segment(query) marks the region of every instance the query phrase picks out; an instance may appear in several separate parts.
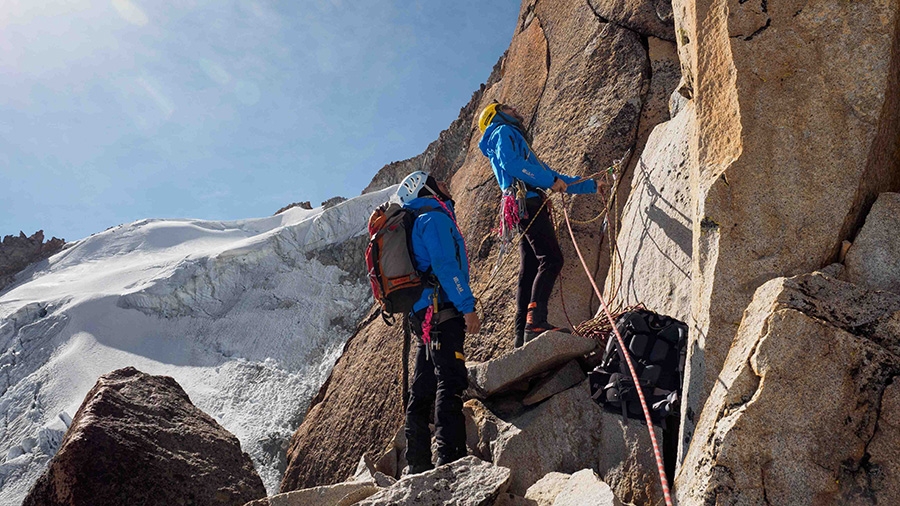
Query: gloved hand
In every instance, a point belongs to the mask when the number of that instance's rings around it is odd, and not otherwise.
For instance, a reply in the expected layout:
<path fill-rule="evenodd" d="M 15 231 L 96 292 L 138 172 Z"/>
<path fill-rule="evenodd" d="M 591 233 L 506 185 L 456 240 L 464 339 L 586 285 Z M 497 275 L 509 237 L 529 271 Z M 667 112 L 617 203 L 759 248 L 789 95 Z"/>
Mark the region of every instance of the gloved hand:
<path fill-rule="evenodd" d="M 550 188 L 550 192 L 557 192 L 564 193 L 567 188 L 567 184 L 560 178 L 556 178 L 553 184 Z"/>

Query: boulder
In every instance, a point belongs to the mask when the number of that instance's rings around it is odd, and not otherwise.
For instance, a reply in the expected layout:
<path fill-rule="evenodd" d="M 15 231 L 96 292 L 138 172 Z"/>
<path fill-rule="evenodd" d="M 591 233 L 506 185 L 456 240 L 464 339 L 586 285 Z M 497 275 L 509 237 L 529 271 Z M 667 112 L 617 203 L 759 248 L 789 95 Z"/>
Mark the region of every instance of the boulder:
<path fill-rule="evenodd" d="M 537 383 L 523 399 L 523 405 L 528 406 L 540 402 L 581 382 L 587 378 L 577 360 L 572 360 L 560 369 L 549 375 Z"/>
<path fill-rule="evenodd" d="M 620 502 L 616 499 L 610 487 L 600 479 L 592 469 L 584 469 L 573 474 L 562 486 L 552 502 L 552 506 L 621 506 Z"/>
<path fill-rule="evenodd" d="M 847 252 L 845 260 L 846 270 L 843 276 L 847 281 L 874 289 L 891 291 L 900 295 L 900 237 L 897 233 L 900 228 L 900 193 L 882 193 L 875 202 L 866 218 L 864 226 Z"/>
<path fill-rule="evenodd" d="M 731 504 L 900 504 L 900 454 L 897 450 L 900 432 L 896 378 L 900 373 L 900 295 L 875 291 L 815 273 L 788 278 L 777 278 L 761 286 L 747 310 L 718 381 L 701 413 L 691 445 L 675 481 L 678 501 L 682 504 L 724 503 Z"/>
<path fill-rule="evenodd" d="M 663 501 L 648 431 L 646 427 L 635 421 L 624 421 L 621 416 L 604 411 L 590 397 L 588 382 L 584 382 L 521 412 L 506 413 L 498 409 L 492 410 L 492 401 L 483 402 L 473 399 L 465 403 L 464 410 L 467 420 L 467 435 L 469 448 L 500 466 L 509 467 L 511 471 L 510 492 L 523 497 L 532 485 L 551 472 L 573 473 L 586 468 L 594 469 L 613 489 L 618 497 L 634 503 L 655 504 Z M 662 431 L 656 427 L 656 438 L 661 441 Z"/>
<path fill-rule="evenodd" d="M 374 470 L 388 476 L 395 478 L 399 478 L 403 469 L 407 464 L 405 457 L 406 446 L 405 425 L 401 425 L 395 436 L 386 449 L 374 463 Z"/>
<path fill-rule="evenodd" d="M 267 494 L 247 454 L 242 452 L 239 441 L 214 420 L 194 406 L 182 388 L 170 377 L 148 375 L 130 367 L 103 375 L 89 392 L 75 416 L 59 450 L 23 502 L 27 506 L 89 504 L 98 506 L 140 503 L 150 505 L 192 504 L 199 505 L 242 505 Z"/>
<path fill-rule="evenodd" d="M 492 465 L 473 456 L 469 456 L 424 473 L 407 476 L 392 486 L 358 503 L 359 506 L 388 506 L 400 504 L 415 504 L 425 506 L 451 504 L 465 506 L 484 506 L 493 505 L 495 500 L 507 490 L 510 474 L 509 469 Z"/>
<path fill-rule="evenodd" d="M 507 389 L 519 382 L 580 356 L 587 354 L 597 346 L 597 342 L 591 339 L 564 333 L 550 331 L 496 359 L 468 366 L 470 387 L 470 391 L 474 397 L 484 399 Z"/>
<path fill-rule="evenodd" d="M 526 492 L 524 497 L 534 501 L 537 506 L 552 506 L 556 497 L 563 489 L 571 477 L 570 474 L 555 472 L 551 472 L 533 484 Z"/>

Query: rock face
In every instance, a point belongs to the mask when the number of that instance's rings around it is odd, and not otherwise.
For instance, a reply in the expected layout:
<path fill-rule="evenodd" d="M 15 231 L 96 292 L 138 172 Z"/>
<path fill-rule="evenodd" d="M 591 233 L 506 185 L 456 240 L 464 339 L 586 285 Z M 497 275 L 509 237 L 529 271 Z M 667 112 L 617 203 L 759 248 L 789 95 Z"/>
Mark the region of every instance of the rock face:
<path fill-rule="evenodd" d="M 607 279 L 606 293 L 616 295 L 615 302 L 620 307 L 631 306 L 642 302 L 649 308 L 668 314 L 682 321 L 689 322 L 691 298 L 692 221 L 689 156 L 689 144 L 692 134 L 688 113 L 682 112 L 673 119 L 654 129 L 634 169 L 630 196 L 622 213 L 622 223 L 631 225 L 622 228 L 617 239 L 617 247 L 624 261 L 614 264 Z"/>
<path fill-rule="evenodd" d="M 102 376 L 77 412 L 57 454 L 53 458 L 48 469 L 35 484 L 23 504 L 44 506 L 77 504 L 110 505 L 134 504 L 138 500 L 147 505 L 193 504 L 200 505 L 239 505 L 267 495 L 248 455 L 242 452 L 238 440 L 207 415 L 195 407 L 180 386 L 170 377 L 146 375 L 133 368 L 124 368 Z"/>
<path fill-rule="evenodd" d="M 770 281 L 759 288 L 745 315 L 726 363 L 700 417 L 696 433 L 676 481 L 676 491 L 680 504 L 726 503 L 731 504 L 900 504 L 900 454 L 897 450 L 900 432 L 896 379 L 900 373 L 900 295 L 871 291 L 817 273 Z"/>
<path fill-rule="evenodd" d="M 0 243 L 0 291 L 13 282 L 15 274 L 19 272 L 29 265 L 47 258 L 60 251 L 65 245 L 65 240 L 54 237 L 45 243 L 43 231 L 39 230 L 28 238 L 22 231 L 18 236 L 6 235 Z"/>
<path fill-rule="evenodd" d="M 691 325 L 679 459 L 684 457 L 698 421 L 725 417 L 703 413 L 756 289 L 772 279 L 817 271 L 838 259 L 842 241 L 854 241 L 847 258 L 847 279 L 889 289 L 870 273 L 896 278 L 889 267 L 900 264 L 885 233 L 861 229 L 868 213 L 873 225 L 898 212 L 872 204 L 880 193 L 900 191 L 900 0 L 790 2 L 685 0 L 667 2 L 525 0 L 510 47 L 485 86 L 466 107 L 470 118 L 493 98 L 516 106 L 525 117 L 537 154 L 552 167 L 577 176 L 602 173 L 632 148 L 635 154 L 624 160 L 625 173 L 600 175 L 601 194 L 555 201 L 555 210 L 568 210 L 592 276 L 604 285 L 618 307 L 643 302 L 649 309 L 679 318 Z M 362 326 L 295 437 L 285 487 L 328 483 L 344 478 L 362 453 L 386 449 L 400 423 L 397 379 L 403 358 L 396 355 L 399 332 L 390 333 L 373 318 Z M 474 288 L 484 312 L 482 336 L 467 343 L 467 359 L 484 362 L 511 348 L 516 252 L 500 256 L 501 246 L 489 232 L 495 224 L 498 193 L 489 164 L 477 148 L 478 134 L 472 119 L 467 127 L 454 122 L 459 141 L 455 164 L 437 163 L 433 169 L 442 177 L 450 177 L 462 231 L 468 239 Z M 593 316 L 598 306 L 567 237 L 560 237 L 567 262 L 550 305 L 550 321 L 579 323 Z M 428 164 L 423 154 L 401 169 L 385 168 L 372 184 L 381 186 Z M 854 481 L 877 476 L 862 453 L 844 452 Z M 597 465 L 601 475 L 625 501 L 645 493 L 637 480 L 625 487 Z M 690 461 L 697 480 L 732 479 L 699 458 Z M 808 322 L 795 315 L 774 321 L 809 338 Z M 351 431 L 343 419 L 380 414 L 365 431 Z M 868 447 L 889 455 L 892 438 L 879 429 Z M 878 402 L 892 409 L 896 391 L 883 380 Z M 847 476 L 819 491 L 847 497 Z M 373 372 L 366 392 L 353 386 L 353 373 Z M 688 486 L 693 499 L 728 483 Z M 774 372 L 767 391 L 791 391 Z M 766 484 L 783 491 L 771 469 L 763 466 Z M 827 329 L 827 335 L 844 343 L 846 328 Z M 893 484 L 859 486 L 883 495 Z M 868 345 L 848 346 L 846 352 L 869 353 Z M 734 451 L 716 457 L 732 466 Z M 741 486 L 763 489 L 748 476 Z M 778 361 L 745 366 L 764 370 Z M 570 390 L 537 404 L 536 411 Z M 756 432 L 768 444 L 779 439 Z M 741 443 L 752 448 L 756 441 L 746 437 Z M 330 437 L 324 427 L 341 428 Z M 481 437 L 482 452 L 491 437 Z M 809 474 L 819 481 L 822 470 Z"/>
<path fill-rule="evenodd" d="M 877 194 L 900 188 L 900 0 L 794 2 L 675 0 L 673 4 L 683 77 L 680 93 L 690 99 L 682 110 L 690 116 L 690 170 L 692 242 L 692 328 L 686 392 L 684 441 L 690 440 L 692 424 L 716 382 L 745 310 L 757 288 L 770 279 L 814 271 L 836 260 L 841 242 L 854 236 Z M 674 313 L 664 306 L 657 311 Z"/>
<path fill-rule="evenodd" d="M 643 35 L 650 35 L 670 41 L 675 41 L 674 17 L 672 10 L 672 2 L 668 0 L 588 0 L 590 5 L 599 16 L 606 18 L 610 21 L 624 26 Z"/>
<path fill-rule="evenodd" d="M 474 119 L 493 98 L 512 104 L 526 116 L 536 153 L 552 167 L 564 173 L 585 176 L 604 171 L 638 143 L 641 135 L 648 135 L 654 124 L 669 118 L 664 105 L 676 82 L 679 69 L 672 57 L 675 53 L 671 43 L 656 39 L 647 47 L 643 35 L 598 15 L 587 2 L 564 0 L 524 1 L 510 47 L 485 84 L 462 110 L 459 118 L 420 156 L 382 168 L 366 191 L 395 184 L 410 171 L 424 169 L 451 181 L 451 190 L 456 199 L 460 226 L 467 240 L 473 276 L 473 288 L 484 314 L 482 335 L 466 343 L 466 360 L 481 362 L 495 358 L 512 347 L 513 312 L 511 306 L 519 260 L 514 249 L 498 260 L 500 248 L 490 230 L 495 227 L 500 193 L 488 162 L 477 147 L 480 136 Z M 402 422 L 400 392 L 400 331 L 386 327 L 374 317 L 362 323 L 292 440 L 282 491 L 333 483 L 346 477 L 364 452 L 378 453 L 387 447 Z M 567 199 L 566 206 L 590 270 L 601 285 L 608 266 L 608 244 L 598 216 L 603 210 L 614 182 L 611 176 L 600 177 L 602 193 Z M 552 295 L 550 320 L 561 325 L 568 317 L 575 324 L 592 317 L 598 305 L 568 237 L 559 236 L 567 261 L 558 285 L 565 298 L 565 312 L 559 292 Z M 360 419 L 367 420 L 365 430 L 358 429 Z"/>
<path fill-rule="evenodd" d="M 886 290 L 900 294 L 900 238 L 897 233 L 900 228 L 900 193 L 885 193 L 880 195 L 866 218 L 865 224 L 847 253 L 845 261 L 846 269 L 843 278 L 853 283 L 869 287 L 873 289 Z"/>
<path fill-rule="evenodd" d="M 321 203 L 324 208 L 327 209 L 343 202 L 347 200 L 346 198 L 339 196 L 335 196 Z"/>
<path fill-rule="evenodd" d="M 287 453 L 289 464 L 281 484 L 281 491 L 285 492 L 339 482 L 352 473 L 360 457 L 367 452 L 377 454 L 392 443 L 398 428 L 403 424 L 401 389 L 401 369 L 403 332 L 398 324 L 388 328 L 373 310 L 361 325 L 361 329 L 346 344 L 341 358 L 335 366 L 329 378 L 312 401 L 303 423 L 293 437 Z"/>

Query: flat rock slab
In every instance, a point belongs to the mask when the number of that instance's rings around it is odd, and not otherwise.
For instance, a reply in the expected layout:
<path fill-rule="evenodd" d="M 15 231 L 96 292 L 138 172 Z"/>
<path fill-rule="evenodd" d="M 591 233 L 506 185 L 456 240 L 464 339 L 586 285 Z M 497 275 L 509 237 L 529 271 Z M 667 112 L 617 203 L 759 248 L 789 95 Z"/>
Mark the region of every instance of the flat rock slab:
<path fill-rule="evenodd" d="M 551 374 L 539 382 L 532 389 L 523 399 L 523 404 L 527 406 L 536 404 L 552 396 L 580 383 L 587 378 L 577 360 L 573 360 L 556 372 Z"/>
<path fill-rule="evenodd" d="M 322 486 L 283 493 L 248 503 L 244 506 L 333 506 L 353 500 L 350 504 L 355 503 L 378 492 L 380 488 L 376 486 L 375 481 L 363 481 L 345 482 L 327 486 Z"/>
<path fill-rule="evenodd" d="M 472 455 L 427 472 L 405 477 L 394 485 L 358 503 L 361 506 L 389 506 L 401 504 L 414 504 L 422 506 L 436 506 L 450 504 L 464 506 L 484 506 L 493 505 L 496 500 L 507 491 L 511 470 L 482 461 Z"/>
<path fill-rule="evenodd" d="M 587 354 L 597 346 L 597 342 L 592 339 L 559 332 L 546 332 L 540 336 L 521 347 L 496 359 L 469 366 L 470 391 L 474 397 L 484 399 L 510 388 L 517 383 L 580 356 Z"/>

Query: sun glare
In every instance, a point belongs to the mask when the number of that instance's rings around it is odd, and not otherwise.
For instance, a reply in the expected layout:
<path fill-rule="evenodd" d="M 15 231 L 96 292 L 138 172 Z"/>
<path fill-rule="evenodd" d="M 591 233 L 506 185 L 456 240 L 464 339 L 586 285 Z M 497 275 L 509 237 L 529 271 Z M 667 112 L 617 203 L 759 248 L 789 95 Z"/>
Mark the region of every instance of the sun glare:
<path fill-rule="evenodd" d="M 149 21 L 149 19 L 145 12 L 129 0 L 112 0 L 112 4 L 121 17 L 130 23 L 139 26 L 145 26 Z"/>

